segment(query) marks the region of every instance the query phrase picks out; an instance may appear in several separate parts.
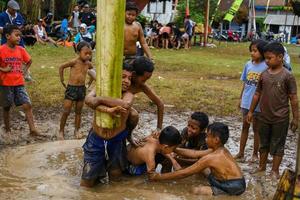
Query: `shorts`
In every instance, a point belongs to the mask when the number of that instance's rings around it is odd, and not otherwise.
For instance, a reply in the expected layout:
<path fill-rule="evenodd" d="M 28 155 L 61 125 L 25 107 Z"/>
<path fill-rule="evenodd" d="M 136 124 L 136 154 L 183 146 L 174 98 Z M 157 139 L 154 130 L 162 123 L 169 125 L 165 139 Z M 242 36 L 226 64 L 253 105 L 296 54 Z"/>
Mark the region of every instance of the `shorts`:
<path fill-rule="evenodd" d="M 249 111 L 249 109 L 243 108 L 241 108 L 241 112 L 243 117 L 247 116 L 247 115 Z M 254 113 L 253 111 L 253 116 L 256 117 L 257 117 L 259 113 L 255 111 Z"/>
<path fill-rule="evenodd" d="M 135 60 L 137 57 L 136 55 L 131 55 L 133 56 L 128 55 L 126 56 L 124 56 L 124 63 L 126 63 L 132 65 Z"/>
<path fill-rule="evenodd" d="M 284 148 L 288 130 L 289 126 L 289 119 L 286 119 L 285 121 L 273 124 L 266 123 L 260 120 L 259 121 L 258 129 L 260 141 L 260 151 L 264 152 L 266 151 L 270 152 L 271 155 L 283 156 L 284 154 Z"/>
<path fill-rule="evenodd" d="M 9 107 L 13 105 L 13 104 L 16 106 L 20 106 L 27 103 L 30 104 L 31 104 L 30 98 L 29 97 L 24 86 L 0 86 L 0 105 L 3 107 Z"/>
<path fill-rule="evenodd" d="M 65 99 L 67 99 L 73 101 L 83 101 L 85 99 L 86 93 L 86 88 L 83 84 L 83 86 L 76 86 L 68 85 L 66 90 L 65 93 Z"/>
<path fill-rule="evenodd" d="M 246 189 L 246 183 L 244 177 L 239 179 L 234 179 L 222 181 L 217 180 L 211 173 L 208 177 L 208 180 L 211 186 L 212 192 L 213 190 L 213 195 L 219 195 L 223 194 L 234 195 L 241 195 Z"/>
<path fill-rule="evenodd" d="M 84 163 L 82 175 L 82 180 L 95 180 L 105 178 L 108 171 L 116 169 L 119 169 L 124 172 L 128 164 L 127 159 L 127 152 L 126 147 L 125 140 L 129 132 L 126 129 L 113 138 L 109 140 L 105 140 L 100 137 L 92 130 L 89 133 L 89 134 L 83 147 L 84 155 Z"/>
<path fill-rule="evenodd" d="M 165 39 L 169 39 L 169 34 L 167 32 L 163 32 L 165 33 L 162 33 L 162 38 Z"/>

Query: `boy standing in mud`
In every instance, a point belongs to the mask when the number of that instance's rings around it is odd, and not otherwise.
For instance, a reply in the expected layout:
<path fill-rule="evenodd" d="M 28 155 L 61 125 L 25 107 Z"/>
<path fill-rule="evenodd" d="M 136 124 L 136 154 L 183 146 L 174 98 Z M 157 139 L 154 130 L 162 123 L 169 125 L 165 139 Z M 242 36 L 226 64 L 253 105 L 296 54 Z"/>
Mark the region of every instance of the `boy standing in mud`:
<path fill-rule="evenodd" d="M 245 180 L 239 167 L 233 157 L 228 150 L 224 147 L 229 137 L 229 131 L 228 126 L 222 123 L 216 122 L 208 126 L 208 130 L 206 140 L 209 149 L 204 151 L 191 150 L 187 149 L 177 149 L 175 152 L 182 155 L 186 157 L 195 158 L 200 158 L 196 163 L 188 167 L 174 172 L 161 174 L 154 173 L 150 175 L 150 180 L 154 181 L 171 180 L 169 179 L 183 178 L 195 174 L 202 172 L 206 175 L 209 182 L 211 186 L 200 186 L 193 188 L 193 194 L 212 195 L 228 194 L 231 195 L 239 195 L 243 193 L 246 189 L 246 185 Z"/>
<path fill-rule="evenodd" d="M 128 167 L 127 172 L 132 175 L 139 175 L 143 174 L 147 172 L 148 175 L 155 172 L 156 165 L 160 163 L 163 164 L 165 159 L 169 158 L 173 165 L 174 169 L 179 169 L 180 167 L 176 161 L 172 157 L 167 154 L 169 154 L 174 151 L 174 150 L 181 142 L 181 137 L 179 132 L 176 128 L 172 126 L 168 126 L 161 131 L 158 139 L 153 137 L 148 137 L 146 143 L 141 147 L 137 147 L 130 145 L 128 147 L 128 155 L 127 157 L 130 164 Z"/>
<path fill-rule="evenodd" d="M 0 91 L 1 105 L 3 108 L 3 113 L 5 129 L 6 133 L 10 134 L 11 131 L 10 126 L 10 109 L 13 104 L 17 106 L 22 106 L 25 112 L 26 117 L 29 127 L 30 131 L 30 135 L 37 136 L 39 134 L 34 124 L 31 102 L 24 85 L 24 74 L 26 74 L 32 62 L 30 56 L 24 48 L 19 46 L 21 39 L 21 32 L 19 28 L 15 25 L 8 25 L 4 27 L 3 34 L 7 39 L 7 43 L 0 47 Z M 23 69 L 23 64 L 25 66 Z"/>
<path fill-rule="evenodd" d="M 83 136 L 79 132 L 81 120 L 81 113 L 83 106 L 86 93 L 85 81 L 88 70 L 93 68 L 91 61 L 92 55 L 92 50 L 90 44 L 86 42 L 80 42 L 77 46 L 78 57 L 75 59 L 60 66 L 59 71 L 60 78 L 62 85 L 66 88 L 63 108 L 64 110 L 61 118 L 58 139 L 63 140 L 64 138 L 64 128 L 68 117 L 71 111 L 73 103 L 75 103 L 75 129 L 74 134 L 77 139 L 79 139 Z M 64 71 L 66 68 L 70 68 L 70 74 L 67 87 L 65 84 L 64 81 Z"/>
<path fill-rule="evenodd" d="M 126 3 L 125 21 L 124 34 L 124 52 L 125 60 L 127 60 L 130 64 L 136 57 L 137 50 L 136 43 L 139 42 L 146 55 L 149 59 L 152 59 L 152 55 L 144 37 L 144 33 L 142 27 L 139 23 L 135 21 L 138 14 L 139 10 L 135 3 L 133 2 L 130 2 Z"/>
<path fill-rule="evenodd" d="M 95 110 L 93 127 L 90 131 L 85 143 L 83 146 L 84 154 L 84 163 L 80 186 L 92 187 L 98 183 L 103 178 L 105 178 L 108 172 L 109 178 L 119 177 L 125 169 L 127 165 L 125 140 L 128 134 L 126 127 L 126 123 L 133 100 L 133 94 L 128 91 L 131 83 L 132 69 L 130 65 L 123 63 L 122 82 L 122 99 L 117 99 L 106 97 L 97 97 L 96 94 L 95 89 L 89 94 L 87 96 L 85 101 L 88 106 Z M 96 125 L 96 110 L 99 111 L 108 113 L 113 116 L 120 115 L 121 123 L 119 127 L 112 129 L 103 128 Z"/>
<path fill-rule="evenodd" d="M 280 43 L 274 42 L 265 46 L 264 53 L 265 61 L 269 68 L 261 74 L 255 94 L 252 100 L 251 106 L 248 113 L 247 118 L 249 124 L 253 118 L 253 113 L 259 102 L 261 113 L 258 118 L 259 122 L 259 129 L 258 129 L 260 140 L 260 158 L 258 171 L 265 171 L 269 152 L 273 157 L 273 162 L 271 176 L 279 179 L 279 169 L 284 153 L 284 148 L 289 126 L 289 100 L 291 104 L 293 118 L 290 124 L 290 128 L 294 132 L 298 129 L 299 118 L 297 88 L 295 77 L 287 69 L 283 67 L 283 59 L 285 51 L 283 46 Z"/>

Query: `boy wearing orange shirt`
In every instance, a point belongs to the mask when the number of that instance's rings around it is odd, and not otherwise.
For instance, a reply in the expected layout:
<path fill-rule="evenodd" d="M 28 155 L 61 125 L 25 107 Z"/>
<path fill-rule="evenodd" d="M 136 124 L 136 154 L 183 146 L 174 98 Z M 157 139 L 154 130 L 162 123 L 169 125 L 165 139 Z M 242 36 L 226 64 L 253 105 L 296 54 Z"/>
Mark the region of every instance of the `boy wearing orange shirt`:
<path fill-rule="evenodd" d="M 21 39 L 21 31 L 17 26 L 13 25 L 7 25 L 4 29 L 3 33 L 7 39 L 7 43 L 0 47 L 0 82 L 1 104 L 3 108 L 4 112 L 3 112 L 5 128 L 6 133 L 10 134 L 11 131 L 9 118 L 10 112 L 10 107 L 14 104 L 17 106 L 22 106 L 24 110 L 29 127 L 31 135 L 38 135 L 38 132 L 34 124 L 31 103 L 27 93 L 24 86 L 24 79 L 23 75 L 27 73 L 27 71 L 30 66 L 32 62 L 30 56 L 24 48 L 19 46 L 18 45 Z M 26 67 L 23 70 L 23 65 Z"/>

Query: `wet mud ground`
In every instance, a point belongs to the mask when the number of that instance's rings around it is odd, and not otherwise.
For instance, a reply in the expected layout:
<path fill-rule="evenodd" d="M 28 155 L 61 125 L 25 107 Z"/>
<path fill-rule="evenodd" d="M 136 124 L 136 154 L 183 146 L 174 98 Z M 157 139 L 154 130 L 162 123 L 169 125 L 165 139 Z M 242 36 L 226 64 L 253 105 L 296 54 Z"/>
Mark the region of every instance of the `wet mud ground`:
<path fill-rule="evenodd" d="M 239 163 L 245 176 L 247 184 L 247 190 L 243 195 L 236 197 L 217 196 L 208 198 L 204 196 L 197 196 L 189 194 L 190 187 L 202 184 L 207 184 L 204 178 L 197 175 L 180 180 L 158 183 L 150 183 L 143 177 L 122 177 L 122 181 L 101 184 L 93 189 L 87 189 L 79 187 L 82 164 L 82 151 L 81 147 L 85 140 L 74 140 L 74 114 L 70 115 L 66 126 L 65 141 L 56 141 L 56 135 L 59 129 L 60 109 L 50 111 L 46 109 L 38 111 L 34 110 L 36 124 L 38 128 L 45 137 L 35 138 L 28 136 L 28 126 L 22 113 L 15 109 L 11 114 L 12 136 L 9 137 L 5 135 L 1 123 L 0 136 L 0 199 L 83 199 L 87 200 L 92 199 L 122 199 L 126 200 L 165 199 L 239 199 L 272 199 L 277 187 L 277 181 L 270 178 L 268 174 L 271 168 L 271 162 L 268 166 L 266 173 L 254 174 L 249 174 L 258 164 L 251 164 L 247 162 L 252 153 L 253 137 L 252 131 L 250 132 L 245 154 L 247 161 Z M 211 117 L 210 122 L 217 121 L 226 123 L 230 128 L 230 137 L 226 146 L 234 156 L 238 151 L 241 128 L 241 122 L 239 117 Z M 143 137 L 149 134 L 156 126 L 156 115 L 149 112 L 142 112 L 140 115 L 140 122 L 134 133 L 135 138 Z M 296 135 L 290 132 L 287 138 L 285 155 L 281 167 L 281 172 L 286 168 L 294 169 L 296 160 Z M 188 116 L 192 113 L 188 112 L 169 112 L 164 117 L 164 126 L 168 125 L 172 125 L 181 130 L 186 126 Z M 85 109 L 82 116 L 82 131 L 86 136 L 91 126 L 92 114 L 89 109 Z"/>

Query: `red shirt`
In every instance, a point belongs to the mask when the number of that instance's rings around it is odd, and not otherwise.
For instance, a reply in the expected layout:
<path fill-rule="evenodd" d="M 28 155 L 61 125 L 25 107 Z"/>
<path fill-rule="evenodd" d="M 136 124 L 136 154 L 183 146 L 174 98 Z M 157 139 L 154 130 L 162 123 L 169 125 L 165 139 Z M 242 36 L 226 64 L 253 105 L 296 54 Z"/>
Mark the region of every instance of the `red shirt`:
<path fill-rule="evenodd" d="M 16 45 L 14 49 L 12 49 L 5 44 L 0 47 L 0 67 L 3 68 L 10 66 L 13 68 L 10 72 L 1 72 L 0 70 L 0 85 L 5 86 L 17 86 L 24 85 L 23 70 L 22 68 L 24 63 L 28 63 L 31 59 L 30 55 L 27 52 L 23 47 L 17 46 Z"/>

